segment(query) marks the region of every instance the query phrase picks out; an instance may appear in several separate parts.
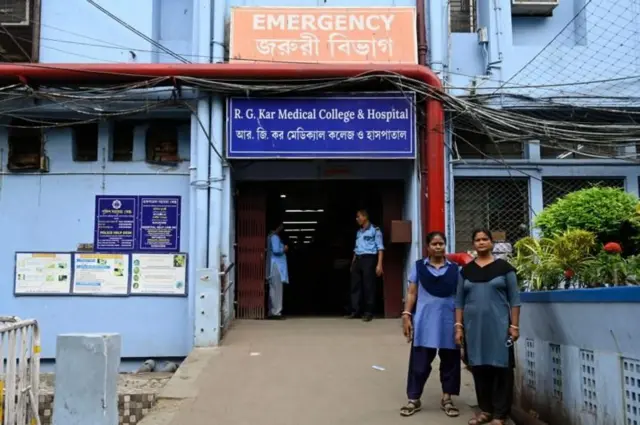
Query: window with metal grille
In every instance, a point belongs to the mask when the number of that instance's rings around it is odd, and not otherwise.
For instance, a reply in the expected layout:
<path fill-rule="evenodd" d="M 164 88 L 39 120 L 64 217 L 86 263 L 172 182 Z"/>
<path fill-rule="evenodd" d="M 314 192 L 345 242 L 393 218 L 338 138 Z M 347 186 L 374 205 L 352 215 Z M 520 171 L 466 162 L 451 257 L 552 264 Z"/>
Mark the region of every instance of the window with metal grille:
<path fill-rule="evenodd" d="M 40 12 L 40 1 L 32 0 L 0 0 L 0 24 L 3 28 L 0 32 L 0 62 L 37 62 L 39 54 Z"/>
<path fill-rule="evenodd" d="M 94 162 L 98 160 L 98 123 L 89 123 L 87 124 L 73 125 L 73 155 L 75 161 L 86 162 Z"/>
<path fill-rule="evenodd" d="M 625 182 L 625 178 L 611 178 L 605 179 L 599 178 L 543 178 L 542 182 L 543 200 L 543 206 L 545 207 L 551 204 L 560 198 L 570 193 L 580 190 L 595 186 L 607 187 L 624 188 Z"/>
<path fill-rule="evenodd" d="M 506 241 L 513 244 L 519 239 L 528 235 L 530 226 L 529 213 L 530 209 L 528 179 L 516 178 L 455 178 L 454 184 L 455 241 L 457 252 L 473 250 L 471 239 L 473 230 L 480 227 L 485 227 L 492 231 L 501 231 L 506 233 Z"/>
<path fill-rule="evenodd" d="M 488 137 L 482 133 L 465 128 L 463 123 L 459 126 L 454 128 L 453 137 L 454 145 L 458 155 L 464 159 L 520 159 L 524 157 L 524 144 L 520 141 L 495 143 Z"/>
<path fill-rule="evenodd" d="M 134 136 L 135 126 L 133 122 L 121 121 L 114 122 L 113 128 L 110 153 L 110 157 L 112 161 L 133 161 Z"/>
<path fill-rule="evenodd" d="M 161 164 L 174 165 L 180 162 L 179 151 L 179 126 L 184 123 L 177 121 L 162 121 L 160 122 L 152 122 L 149 126 L 146 133 L 146 158 L 147 162 Z"/>
<path fill-rule="evenodd" d="M 542 141 L 540 148 L 541 157 L 547 159 L 606 159 L 619 157 L 624 155 L 624 148 L 613 145 L 585 145 L 577 143 L 570 143 L 559 141 Z"/>
<path fill-rule="evenodd" d="M 44 155 L 44 134 L 42 129 L 30 122 L 15 119 L 17 120 L 12 120 L 8 135 L 8 169 L 12 171 L 29 171 L 42 170 L 43 166 L 42 162 Z"/>
<path fill-rule="evenodd" d="M 476 32 L 476 8 L 475 6 L 476 0 L 449 0 L 450 20 L 450 31 L 453 32 L 463 33 Z"/>

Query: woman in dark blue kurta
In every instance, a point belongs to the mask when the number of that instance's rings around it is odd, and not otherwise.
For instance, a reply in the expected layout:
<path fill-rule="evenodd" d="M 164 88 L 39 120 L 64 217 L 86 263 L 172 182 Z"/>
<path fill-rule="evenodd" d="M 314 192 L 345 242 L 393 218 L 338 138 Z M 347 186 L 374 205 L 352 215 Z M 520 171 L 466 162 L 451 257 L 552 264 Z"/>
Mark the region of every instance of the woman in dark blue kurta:
<path fill-rule="evenodd" d="M 513 344 L 519 337 L 520 298 L 515 269 L 504 260 L 494 258 L 492 254 L 493 243 L 490 231 L 484 229 L 473 232 L 473 243 L 478 257 L 462 269 L 456 297 L 456 340 L 459 344 L 464 340 L 466 358 L 473 374 L 477 398 L 481 413 L 469 421 L 470 425 L 490 424 L 495 425 L 503 425 L 508 418 L 512 401 L 514 356 Z"/>
<path fill-rule="evenodd" d="M 403 318 L 403 326 L 405 335 L 412 344 L 407 385 L 408 403 L 402 407 L 400 412 L 402 416 L 411 416 L 422 408 L 420 399 L 425 385 L 431 371 L 431 364 L 437 354 L 440 359 L 440 378 L 442 385 L 441 409 L 450 417 L 460 415 L 450 396 L 459 395 L 460 387 L 460 351 L 454 340 L 454 299 L 459 273 L 458 266 L 445 259 L 445 235 L 440 232 L 432 232 L 427 237 L 429 256 L 416 262 L 409 276 L 409 285 Z"/>

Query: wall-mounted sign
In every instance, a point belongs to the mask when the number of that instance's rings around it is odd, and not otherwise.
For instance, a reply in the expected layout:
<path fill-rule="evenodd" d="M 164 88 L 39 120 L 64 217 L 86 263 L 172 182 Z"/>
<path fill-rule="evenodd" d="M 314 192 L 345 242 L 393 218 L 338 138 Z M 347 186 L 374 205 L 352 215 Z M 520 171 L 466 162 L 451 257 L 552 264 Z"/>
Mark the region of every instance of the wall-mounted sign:
<path fill-rule="evenodd" d="M 72 253 L 16 253 L 16 258 L 14 292 L 17 295 L 64 295 L 70 293 L 71 277 Z"/>
<path fill-rule="evenodd" d="M 131 295 L 162 295 L 185 296 L 187 293 L 187 258 L 186 254 L 132 254 L 132 272 Z"/>
<path fill-rule="evenodd" d="M 78 295 L 127 295 L 129 283 L 129 254 L 110 254 L 82 253 L 74 255 L 74 273 L 72 289 L 72 293 Z"/>
<path fill-rule="evenodd" d="M 416 132 L 415 93 L 395 93 L 347 94 L 336 96 L 281 98 L 229 98 L 228 103 L 227 131 L 228 158 L 415 158 Z"/>
<path fill-rule="evenodd" d="M 139 250 L 146 251 L 179 251 L 180 211 L 181 202 L 179 197 L 145 196 L 139 198 L 140 215 L 139 232 Z"/>
<path fill-rule="evenodd" d="M 412 7 L 376 7 L 358 8 L 354 7 L 338 8 L 320 7 L 316 8 L 282 7 L 236 7 L 231 10 L 230 46 L 230 62 L 259 62 L 344 63 L 418 64 L 417 51 L 416 10 Z"/>
<path fill-rule="evenodd" d="M 96 252 L 129 252 L 133 251 L 166 252 L 178 252 L 180 247 L 181 196 L 106 196 L 98 195 L 96 199 L 96 213 L 94 235 L 94 246 Z"/>
<path fill-rule="evenodd" d="M 138 201 L 137 197 L 133 196 L 114 197 L 110 196 L 96 196 L 95 238 L 94 245 L 97 251 L 126 251 L 135 249 L 136 243 L 136 226 Z"/>

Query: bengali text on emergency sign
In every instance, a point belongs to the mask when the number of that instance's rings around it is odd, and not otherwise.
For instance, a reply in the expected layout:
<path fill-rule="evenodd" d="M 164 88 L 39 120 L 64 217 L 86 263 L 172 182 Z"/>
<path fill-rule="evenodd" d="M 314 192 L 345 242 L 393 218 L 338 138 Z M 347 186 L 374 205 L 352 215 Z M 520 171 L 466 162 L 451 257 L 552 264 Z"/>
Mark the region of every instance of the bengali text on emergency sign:
<path fill-rule="evenodd" d="M 242 108 L 232 109 L 232 119 L 236 124 L 247 119 L 255 123 L 255 128 L 251 129 L 244 125 L 238 126 L 243 128 L 233 130 L 232 136 L 239 140 L 368 140 L 372 141 L 389 140 L 407 140 L 412 136 L 408 130 L 398 128 L 399 123 L 401 128 L 412 117 L 410 107 L 382 109 L 371 108 L 343 109 L 334 107 L 324 108 L 306 108 Z M 290 127 L 295 122 L 294 128 Z"/>

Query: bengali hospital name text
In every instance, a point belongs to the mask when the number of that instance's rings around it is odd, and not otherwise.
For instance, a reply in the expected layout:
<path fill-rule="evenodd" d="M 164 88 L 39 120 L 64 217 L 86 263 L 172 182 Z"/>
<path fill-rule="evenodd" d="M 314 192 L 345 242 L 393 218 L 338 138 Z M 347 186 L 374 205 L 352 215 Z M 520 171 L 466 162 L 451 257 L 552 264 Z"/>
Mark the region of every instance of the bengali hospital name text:
<path fill-rule="evenodd" d="M 382 140 L 407 140 L 409 136 L 408 132 L 404 130 L 369 130 L 365 131 L 343 130 L 328 131 L 322 130 L 305 130 L 302 126 L 290 131 L 276 130 L 268 131 L 259 126 L 255 133 L 251 130 L 235 130 L 235 137 L 240 140 L 307 140 L 311 141 L 324 140 L 367 140 L 371 141 Z"/>
<path fill-rule="evenodd" d="M 393 42 L 390 38 L 350 39 L 345 35 L 340 33 L 331 33 L 326 43 L 331 57 L 335 57 L 337 53 L 348 56 L 352 55 L 375 58 L 380 54 L 387 56 L 393 56 Z M 261 55 L 270 56 L 278 55 L 283 56 L 287 56 L 299 51 L 302 56 L 316 57 L 320 56 L 320 47 L 321 45 L 319 37 L 311 33 L 303 33 L 296 39 L 256 39 L 256 49 Z"/>

